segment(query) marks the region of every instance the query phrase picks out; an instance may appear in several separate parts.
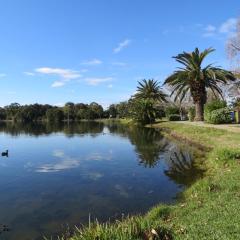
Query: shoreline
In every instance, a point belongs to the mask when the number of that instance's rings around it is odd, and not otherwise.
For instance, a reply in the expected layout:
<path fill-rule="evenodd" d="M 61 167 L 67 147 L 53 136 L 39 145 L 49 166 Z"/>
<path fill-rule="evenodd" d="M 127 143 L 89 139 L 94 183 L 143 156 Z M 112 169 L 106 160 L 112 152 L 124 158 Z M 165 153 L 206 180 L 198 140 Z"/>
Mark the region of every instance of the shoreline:
<path fill-rule="evenodd" d="M 204 166 L 206 173 L 203 178 L 199 179 L 183 192 L 181 197 L 175 204 L 171 205 L 160 204 L 154 207 L 145 215 L 141 215 L 129 217 L 124 220 L 113 223 L 108 223 L 100 224 L 95 222 L 84 228 L 76 231 L 73 237 L 68 238 L 68 240 L 117 239 L 127 240 L 130 239 L 150 239 L 159 236 L 157 239 L 197 239 L 216 239 L 236 239 L 240 238 L 240 218 L 236 213 L 240 208 L 239 203 L 240 197 L 239 193 L 240 185 L 239 181 L 240 175 L 239 160 L 240 162 L 240 153 L 239 149 L 240 135 L 223 130 L 170 122 L 163 122 L 154 124 L 149 127 L 167 129 L 164 134 L 182 139 L 190 144 L 196 143 L 200 146 L 205 148 L 206 157 L 204 161 Z"/>

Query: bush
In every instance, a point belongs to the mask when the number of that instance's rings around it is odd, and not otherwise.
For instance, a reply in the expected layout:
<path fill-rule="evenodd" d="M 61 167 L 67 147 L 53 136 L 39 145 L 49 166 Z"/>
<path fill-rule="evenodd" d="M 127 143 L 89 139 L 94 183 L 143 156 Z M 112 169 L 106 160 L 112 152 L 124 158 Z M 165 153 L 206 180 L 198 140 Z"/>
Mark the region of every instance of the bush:
<path fill-rule="evenodd" d="M 154 102 L 150 100 L 146 100 L 142 99 L 138 100 L 134 99 L 130 104 L 130 114 L 133 119 L 134 120 L 139 123 L 143 125 L 148 124 L 155 122 L 157 111 L 156 107 L 154 106 Z"/>
<path fill-rule="evenodd" d="M 195 115 L 195 107 L 190 107 L 188 111 L 188 117 L 190 121 L 194 121 Z"/>
<path fill-rule="evenodd" d="M 211 112 L 208 117 L 208 122 L 214 124 L 220 124 L 227 123 L 231 123 L 232 121 L 230 113 L 230 109 L 228 108 L 221 108 L 223 109 L 218 109 Z"/>
<path fill-rule="evenodd" d="M 226 102 L 222 100 L 215 100 L 213 101 L 212 101 L 206 104 L 204 108 L 204 120 L 207 122 L 211 123 L 211 112 L 215 110 L 226 108 L 227 106 Z"/>
<path fill-rule="evenodd" d="M 168 119 L 170 115 L 174 115 L 175 114 L 179 115 L 179 108 L 175 106 L 170 106 L 166 108 L 165 111 L 166 116 Z"/>
<path fill-rule="evenodd" d="M 168 118 L 169 120 L 170 121 L 180 121 L 181 119 L 180 115 L 178 114 L 171 114 L 171 116 L 170 114 Z"/>

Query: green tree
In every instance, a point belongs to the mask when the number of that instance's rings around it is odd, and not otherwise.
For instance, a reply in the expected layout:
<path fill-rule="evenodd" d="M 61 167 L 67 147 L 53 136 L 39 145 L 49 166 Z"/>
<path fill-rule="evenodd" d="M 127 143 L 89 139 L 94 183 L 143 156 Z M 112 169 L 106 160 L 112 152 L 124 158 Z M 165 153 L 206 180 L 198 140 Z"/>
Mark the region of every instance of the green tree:
<path fill-rule="evenodd" d="M 70 102 L 67 102 L 63 108 L 64 113 L 65 117 L 66 120 L 67 118 L 67 121 L 73 120 L 75 117 L 74 107 L 74 103 Z"/>
<path fill-rule="evenodd" d="M 117 112 L 116 105 L 112 104 L 109 106 L 108 112 L 109 110 L 109 117 L 114 118 L 116 118 L 117 114 Z"/>
<path fill-rule="evenodd" d="M 96 102 L 92 102 L 89 106 L 92 111 L 93 111 L 95 115 L 94 118 L 98 118 L 100 119 L 102 117 L 103 113 L 103 107 L 97 103 Z"/>
<path fill-rule="evenodd" d="M 123 102 L 120 102 L 120 103 L 116 105 L 116 109 L 118 114 L 120 118 L 123 118 L 128 117 L 129 113 L 129 105 L 127 101 Z"/>
<path fill-rule="evenodd" d="M 204 106 L 207 100 L 207 90 L 208 88 L 214 92 L 216 92 L 222 96 L 222 91 L 218 84 L 226 84 L 230 80 L 234 80 L 236 79 L 232 72 L 223 69 L 218 67 L 215 67 L 211 64 L 204 67 L 202 65 L 204 60 L 214 49 L 210 48 L 200 52 L 197 47 L 194 52 L 188 53 L 189 52 L 184 52 L 174 57 L 176 61 L 183 65 L 171 75 L 166 79 L 164 84 L 167 84 L 174 88 L 171 95 L 175 94 L 175 100 L 180 99 L 180 103 L 184 99 L 186 95 L 190 92 L 192 98 L 195 105 L 196 112 L 195 121 L 204 121 Z"/>
<path fill-rule="evenodd" d="M 7 119 L 15 120 L 16 115 L 20 108 L 20 104 L 18 103 L 11 103 L 11 104 L 5 107 L 5 108 L 7 115 Z"/>
<path fill-rule="evenodd" d="M 155 120 L 158 110 L 154 107 L 154 103 L 152 100 L 142 99 L 135 99 L 131 101 L 130 113 L 132 118 L 136 121 L 142 124 L 146 124 L 153 123 Z"/>
<path fill-rule="evenodd" d="M 161 89 L 158 83 L 158 82 L 153 79 L 148 79 L 150 80 L 143 79 L 142 82 L 138 82 L 139 86 L 137 88 L 137 93 L 133 96 L 137 99 L 154 100 L 152 101 L 166 102 L 166 98 L 167 96 Z"/>
<path fill-rule="evenodd" d="M 56 107 L 52 108 L 51 108 L 46 111 L 46 117 L 49 122 L 59 122 L 63 120 L 64 118 L 64 114 L 62 110 Z"/>
<path fill-rule="evenodd" d="M 146 124 L 153 123 L 158 115 L 159 111 L 159 103 L 166 102 L 166 98 L 167 96 L 161 89 L 157 81 L 156 81 L 152 79 L 146 80 L 145 79 L 141 82 L 137 82 L 140 84 L 137 88 L 137 92 L 130 101 L 131 106 L 131 110 L 130 112 L 132 117 L 137 121 L 143 123 L 141 124 Z"/>

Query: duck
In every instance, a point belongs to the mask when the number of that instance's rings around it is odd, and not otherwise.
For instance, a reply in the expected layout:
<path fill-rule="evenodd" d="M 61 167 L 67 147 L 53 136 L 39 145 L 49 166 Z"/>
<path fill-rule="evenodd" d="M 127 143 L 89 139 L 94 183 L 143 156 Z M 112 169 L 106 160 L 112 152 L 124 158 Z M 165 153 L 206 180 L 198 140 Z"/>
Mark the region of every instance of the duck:
<path fill-rule="evenodd" d="M 1 153 L 2 156 L 4 156 L 8 157 L 8 150 L 6 150 L 6 151 Z"/>

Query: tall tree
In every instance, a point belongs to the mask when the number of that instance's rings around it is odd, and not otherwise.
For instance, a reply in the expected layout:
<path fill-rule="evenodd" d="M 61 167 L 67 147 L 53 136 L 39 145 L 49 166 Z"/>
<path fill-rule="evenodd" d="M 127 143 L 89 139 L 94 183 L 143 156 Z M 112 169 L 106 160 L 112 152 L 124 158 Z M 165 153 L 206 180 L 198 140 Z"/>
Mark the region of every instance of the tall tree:
<path fill-rule="evenodd" d="M 158 83 L 158 82 L 153 79 L 152 79 L 147 80 L 145 79 L 141 81 L 143 82 L 138 82 L 137 92 L 136 93 L 129 102 L 131 107 L 131 111 L 130 111 L 133 118 L 137 121 L 143 124 L 147 124 L 152 123 L 154 122 L 157 116 L 159 111 L 158 112 L 157 104 L 164 102 L 166 102 L 166 98 L 167 96 L 161 89 Z"/>
<path fill-rule="evenodd" d="M 204 106 L 207 100 L 207 89 L 209 89 L 215 93 L 216 92 L 222 96 L 222 91 L 219 84 L 226 84 L 229 80 L 233 81 L 236 79 L 232 72 L 223 69 L 219 67 L 215 67 L 211 64 L 203 67 L 203 62 L 207 56 L 215 50 L 210 47 L 202 52 L 201 53 L 197 47 L 193 52 L 184 52 L 172 58 L 184 66 L 178 68 L 175 72 L 166 79 L 164 84 L 167 84 L 173 87 L 172 94 L 176 95 L 175 96 L 175 100 L 180 99 L 182 102 L 186 95 L 190 92 L 192 98 L 195 105 L 196 114 L 195 121 L 204 121 Z"/>
<path fill-rule="evenodd" d="M 148 79 L 150 80 L 143 79 L 142 82 L 138 82 L 139 86 L 137 88 L 137 93 L 133 96 L 137 99 L 151 100 L 155 101 L 166 102 L 166 98 L 167 96 L 161 89 L 157 81 L 153 79 Z"/>

